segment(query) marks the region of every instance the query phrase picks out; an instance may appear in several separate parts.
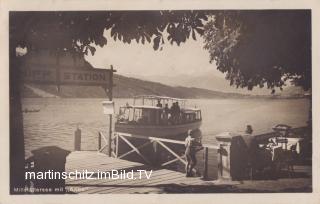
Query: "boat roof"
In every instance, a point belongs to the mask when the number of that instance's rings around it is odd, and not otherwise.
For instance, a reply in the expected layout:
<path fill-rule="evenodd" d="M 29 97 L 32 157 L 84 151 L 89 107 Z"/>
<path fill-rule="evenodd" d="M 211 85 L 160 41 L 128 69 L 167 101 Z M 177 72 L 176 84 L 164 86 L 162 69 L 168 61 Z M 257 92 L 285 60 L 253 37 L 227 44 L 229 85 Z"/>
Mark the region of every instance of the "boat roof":
<path fill-rule="evenodd" d="M 124 105 L 120 107 L 123 108 L 133 108 L 148 109 L 161 109 L 164 107 L 160 107 L 148 105 Z M 191 111 L 198 111 L 201 109 L 197 108 L 182 108 L 182 111 L 186 111 L 184 112 Z"/>
<path fill-rule="evenodd" d="M 138 98 L 153 99 L 157 99 L 170 100 L 185 101 L 187 100 L 185 99 L 177 98 L 165 96 L 149 95 L 136 95 L 138 96 L 134 96 L 134 98 Z"/>
<path fill-rule="evenodd" d="M 153 106 L 147 105 L 130 105 L 128 106 L 124 105 L 126 106 L 121 106 L 121 108 L 134 108 L 149 109 L 163 109 L 160 107 Z"/>
<path fill-rule="evenodd" d="M 198 111 L 201 109 L 199 108 L 193 108 L 188 107 L 181 109 L 184 111 Z"/>

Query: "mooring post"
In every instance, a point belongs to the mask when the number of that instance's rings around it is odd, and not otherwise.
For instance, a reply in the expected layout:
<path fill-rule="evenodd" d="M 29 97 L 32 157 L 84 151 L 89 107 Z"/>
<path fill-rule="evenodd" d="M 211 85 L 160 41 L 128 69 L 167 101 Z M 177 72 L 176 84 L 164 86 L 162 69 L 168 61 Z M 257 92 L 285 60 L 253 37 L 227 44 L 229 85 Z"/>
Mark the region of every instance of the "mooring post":
<path fill-rule="evenodd" d="M 81 151 L 81 131 L 79 127 L 77 127 L 76 131 L 74 133 L 74 150 L 77 151 Z"/>
<path fill-rule="evenodd" d="M 204 152 L 204 166 L 203 175 L 203 179 L 207 179 L 208 177 L 208 147 L 205 147 Z"/>

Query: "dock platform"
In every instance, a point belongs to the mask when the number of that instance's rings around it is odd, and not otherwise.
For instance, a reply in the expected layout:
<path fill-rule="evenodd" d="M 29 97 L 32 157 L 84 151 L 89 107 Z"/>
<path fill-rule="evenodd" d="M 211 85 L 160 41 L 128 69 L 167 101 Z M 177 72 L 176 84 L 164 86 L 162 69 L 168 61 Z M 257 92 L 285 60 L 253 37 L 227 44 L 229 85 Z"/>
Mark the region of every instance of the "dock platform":
<path fill-rule="evenodd" d="M 308 166 L 301 166 L 295 167 L 299 176 L 295 178 L 281 178 L 276 180 L 240 181 L 230 181 L 226 182 L 222 181 L 209 181 L 203 180 L 199 177 L 185 177 L 184 173 L 174 171 L 167 169 L 156 169 L 144 164 L 110 157 L 102 153 L 95 151 L 74 151 L 67 157 L 66 166 L 66 171 L 68 172 L 85 170 L 95 172 L 109 172 L 113 170 L 124 171 L 129 172 L 133 169 L 136 180 L 130 179 L 66 179 L 66 189 L 68 193 L 99 194 L 122 194 L 135 193 L 139 194 L 156 193 L 211 193 L 234 192 L 286 192 L 290 191 L 297 192 L 310 192 L 312 188 L 311 183 L 311 168 Z M 139 179 L 140 173 L 136 170 L 145 170 L 148 175 L 152 171 L 149 180 L 145 177 Z"/>
<path fill-rule="evenodd" d="M 133 175 L 135 179 L 80 179 L 66 179 L 66 187 L 67 191 L 77 193 L 103 193 L 165 193 L 170 187 L 179 186 L 189 186 L 206 185 L 207 182 L 198 177 L 187 178 L 183 173 L 165 169 L 155 169 L 140 163 L 109 157 L 104 154 L 93 151 L 77 151 L 72 153 L 67 157 L 66 170 L 68 172 L 81 171 L 86 170 L 92 172 L 110 172 L 113 170 L 129 172 L 133 170 L 134 171 Z M 140 172 L 136 170 L 143 170 L 141 180 L 140 177 Z M 146 174 L 150 175 L 150 179 L 147 179 Z M 96 174 L 94 178 L 97 178 Z"/>

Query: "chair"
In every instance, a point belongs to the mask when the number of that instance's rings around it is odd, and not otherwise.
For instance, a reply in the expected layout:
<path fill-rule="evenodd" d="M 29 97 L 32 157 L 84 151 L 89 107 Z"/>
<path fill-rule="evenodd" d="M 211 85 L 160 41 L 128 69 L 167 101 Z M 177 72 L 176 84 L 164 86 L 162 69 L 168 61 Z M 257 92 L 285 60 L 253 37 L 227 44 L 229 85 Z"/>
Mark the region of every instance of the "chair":
<path fill-rule="evenodd" d="M 296 147 L 296 145 L 293 145 L 289 150 L 280 148 L 278 148 L 279 151 L 274 152 L 274 159 L 275 169 L 278 174 L 284 167 L 287 171 L 290 178 L 291 177 L 294 172 L 294 164 L 296 160 L 297 156 Z"/>

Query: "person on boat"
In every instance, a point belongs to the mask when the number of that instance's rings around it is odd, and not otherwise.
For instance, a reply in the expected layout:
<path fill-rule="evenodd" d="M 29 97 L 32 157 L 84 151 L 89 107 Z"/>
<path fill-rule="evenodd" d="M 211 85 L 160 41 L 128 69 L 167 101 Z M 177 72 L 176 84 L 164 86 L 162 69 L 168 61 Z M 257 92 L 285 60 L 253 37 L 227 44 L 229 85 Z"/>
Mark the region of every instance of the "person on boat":
<path fill-rule="evenodd" d="M 178 102 L 174 102 L 176 103 L 173 103 L 170 109 L 170 111 L 172 118 L 171 116 L 172 122 L 173 124 L 177 124 L 179 123 L 180 113 L 180 108 Z"/>
<path fill-rule="evenodd" d="M 178 123 L 179 125 L 180 121 L 181 110 L 178 102 L 176 102 L 176 123 Z"/>
<path fill-rule="evenodd" d="M 167 126 L 168 122 L 168 121 L 170 110 L 167 103 L 166 105 L 165 103 L 165 106 L 163 110 L 163 118 L 164 124 L 166 124 Z"/>
<path fill-rule="evenodd" d="M 247 125 L 245 132 L 247 134 L 251 135 L 253 132 L 252 126 L 251 125 Z"/>
<path fill-rule="evenodd" d="M 188 130 L 188 135 L 185 140 L 185 144 L 186 148 L 185 152 L 185 156 L 187 160 L 186 169 L 186 177 L 190 177 L 194 175 L 193 174 L 192 172 L 197 163 L 196 156 L 197 151 L 198 151 L 202 149 L 202 147 L 201 143 L 197 141 L 197 140 L 192 133 L 192 130 Z"/>
<path fill-rule="evenodd" d="M 176 112 L 176 103 L 172 103 L 172 106 L 170 108 L 170 118 L 169 119 L 172 124 L 175 124 Z"/>
<path fill-rule="evenodd" d="M 158 100 L 158 102 L 156 106 L 162 108 L 162 105 L 160 100 Z"/>

